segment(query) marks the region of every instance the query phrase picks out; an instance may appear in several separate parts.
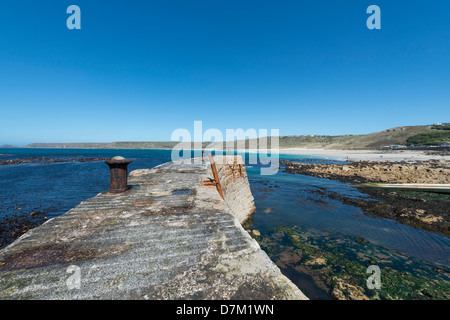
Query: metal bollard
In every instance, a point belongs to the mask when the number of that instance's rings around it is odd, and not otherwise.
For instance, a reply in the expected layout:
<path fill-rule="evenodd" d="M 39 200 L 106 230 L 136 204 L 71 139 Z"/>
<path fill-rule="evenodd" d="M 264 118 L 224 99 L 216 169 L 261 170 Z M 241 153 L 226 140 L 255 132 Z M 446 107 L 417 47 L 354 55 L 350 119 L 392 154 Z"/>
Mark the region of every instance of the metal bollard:
<path fill-rule="evenodd" d="M 110 170 L 110 188 L 109 193 L 120 193 L 124 192 L 128 190 L 127 179 L 127 170 L 128 164 L 132 162 L 131 160 L 127 160 L 121 156 L 117 156 L 109 160 L 106 160 L 105 163 L 109 166 Z"/>

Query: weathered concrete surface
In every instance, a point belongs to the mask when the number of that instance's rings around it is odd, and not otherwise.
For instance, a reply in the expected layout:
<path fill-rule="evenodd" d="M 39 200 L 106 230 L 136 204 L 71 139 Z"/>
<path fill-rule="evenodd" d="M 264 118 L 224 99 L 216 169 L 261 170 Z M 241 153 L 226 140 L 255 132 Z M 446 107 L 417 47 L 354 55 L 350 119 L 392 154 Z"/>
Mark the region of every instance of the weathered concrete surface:
<path fill-rule="evenodd" d="M 104 192 L 62 215 L 30 231 L 0 252 L 0 298 L 5 299 L 306 299 L 302 292 L 285 277 L 242 227 L 215 189 L 202 186 L 201 182 L 209 177 L 207 166 L 203 164 L 191 164 L 189 160 L 161 165 L 152 169 L 135 171 L 130 174 L 129 184 L 135 186 L 123 194 L 114 195 Z M 78 290 L 75 270 L 79 270 L 81 280 Z"/>
<path fill-rule="evenodd" d="M 235 216 L 242 225 L 245 225 L 251 222 L 256 209 L 253 196 L 250 188 L 244 163 L 241 156 L 237 155 L 217 155 L 214 157 L 220 182 L 223 192 L 225 201 Z"/>

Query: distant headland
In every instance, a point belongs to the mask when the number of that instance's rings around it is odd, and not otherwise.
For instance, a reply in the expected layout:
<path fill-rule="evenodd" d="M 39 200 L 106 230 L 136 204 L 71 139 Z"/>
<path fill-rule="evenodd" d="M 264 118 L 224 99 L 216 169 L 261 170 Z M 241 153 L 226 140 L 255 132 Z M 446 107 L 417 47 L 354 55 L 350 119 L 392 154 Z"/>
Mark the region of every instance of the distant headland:
<path fill-rule="evenodd" d="M 439 123 L 441 124 L 396 127 L 373 133 L 354 135 L 350 134 L 346 135 L 301 135 L 281 136 L 279 139 L 279 149 L 296 148 L 319 149 L 348 150 L 372 150 L 384 148 L 396 149 L 405 146 L 421 147 L 428 146 L 438 146 L 450 142 L 450 123 Z M 22 147 L 18 147 L 11 145 L 2 145 L 0 148 L 53 148 L 76 149 L 172 149 L 180 143 L 176 141 L 151 141 L 147 142 L 131 141 L 124 141 L 120 142 L 94 143 L 32 143 Z M 203 142 L 202 147 L 212 146 L 210 142 Z M 251 145 L 252 140 L 246 140 L 246 147 Z M 214 146 L 221 148 L 223 143 L 218 143 Z M 255 144 L 260 147 L 259 138 Z M 190 143 L 186 142 L 187 148 L 190 147 Z"/>

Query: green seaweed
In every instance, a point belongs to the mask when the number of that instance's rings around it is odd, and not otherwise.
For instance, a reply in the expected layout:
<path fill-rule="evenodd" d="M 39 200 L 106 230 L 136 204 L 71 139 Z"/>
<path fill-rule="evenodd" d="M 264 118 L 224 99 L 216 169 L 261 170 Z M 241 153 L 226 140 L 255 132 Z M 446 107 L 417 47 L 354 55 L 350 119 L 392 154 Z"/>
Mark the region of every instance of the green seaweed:
<path fill-rule="evenodd" d="M 296 263 L 303 266 L 313 274 L 318 275 L 333 289 L 333 295 L 341 299 L 347 299 L 362 298 L 388 300 L 450 300 L 450 280 L 448 271 L 438 266 L 434 266 L 401 255 L 371 243 L 365 239 L 358 237 L 333 239 L 329 237 L 317 236 L 311 236 L 304 231 L 297 227 L 278 227 L 274 233 L 258 240 L 261 246 L 276 263 L 279 258 L 280 247 L 285 250 L 288 246 L 301 251 L 301 259 Z M 368 289 L 367 281 L 371 273 L 367 273 L 367 268 L 371 265 L 378 265 L 381 271 L 381 289 Z M 321 258 L 327 264 L 311 264 Z"/>
<path fill-rule="evenodd" d="M 397 193 L 404 196 L 422 199 L 429 201 L 441 201 L 450 202 L 450 195 L 447 193 L 442 193 L 424 192 L 414 191 L 398 190 Z"/>

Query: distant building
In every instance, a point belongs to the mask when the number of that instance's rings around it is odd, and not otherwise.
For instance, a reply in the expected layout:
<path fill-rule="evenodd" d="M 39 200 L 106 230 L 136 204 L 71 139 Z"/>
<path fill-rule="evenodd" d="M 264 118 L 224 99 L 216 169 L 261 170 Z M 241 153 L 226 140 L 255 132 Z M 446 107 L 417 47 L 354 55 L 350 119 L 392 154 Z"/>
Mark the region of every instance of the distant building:
<path fill-rule="evenodd" d="M 406 149 L 409 147 L 402 145 L 392 145 L 388 146 L 384 146 L 378 149 L 383 150 L 393 150 Z"/>

